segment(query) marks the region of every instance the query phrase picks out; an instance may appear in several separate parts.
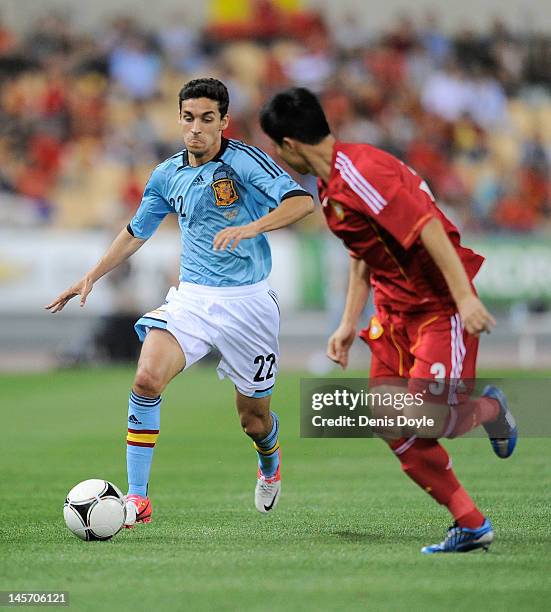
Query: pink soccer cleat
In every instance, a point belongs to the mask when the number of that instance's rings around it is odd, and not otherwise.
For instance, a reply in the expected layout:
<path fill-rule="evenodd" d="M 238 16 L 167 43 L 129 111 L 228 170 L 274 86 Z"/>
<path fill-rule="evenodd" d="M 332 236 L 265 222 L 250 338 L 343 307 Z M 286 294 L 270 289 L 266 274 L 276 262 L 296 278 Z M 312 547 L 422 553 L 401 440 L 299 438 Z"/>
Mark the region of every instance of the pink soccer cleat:
<path fill-rule="evenodd" d="M 152 518 L 152 508 L 150 500 L 148 497 L 143 497 L 136 494 L 130 494 L 126 496 L 126 511 L 125 528 L 131 528 L 136 524 L 141 523 L 143 524 L 151 522 Z"/>

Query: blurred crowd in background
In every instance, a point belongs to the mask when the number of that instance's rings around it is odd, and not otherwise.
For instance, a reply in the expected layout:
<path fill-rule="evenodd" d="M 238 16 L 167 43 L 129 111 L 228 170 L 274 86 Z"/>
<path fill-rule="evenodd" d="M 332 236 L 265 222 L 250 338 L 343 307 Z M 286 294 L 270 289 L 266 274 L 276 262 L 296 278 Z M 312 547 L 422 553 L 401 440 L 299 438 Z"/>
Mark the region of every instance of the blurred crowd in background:
<path fill-rule="evenodd" d="M 178 92 L 187 79 L 211 75 L 224 81 L 229 88 L 231 124 L 226 136 L 242 139 L 273 152 L 258 126 L 258 109 L 273 92 L 292 85 L 308 86 L 320 95 L 336 137 L 346 141 L 364 141 L 386 149 L 407 162 L 428 181 L 439 202 L 461 227 L 470 231 L 551 232 L 551 37 L 512 30 L 498 19 L 482 33 L 466 28 L 448 35 L 432 13 L 419 20 L 398 16 L 389 28 L 371 36 L 350 16 L 330 25 L 315 13 L 280 14 L 268 0 L 261 0 L 252 22 L 238 27 L 206 27 L 202 32 L 187 27 L 185 14 L 175 14 L 161 31 L 149 31 L 129 15 L 118 17 L 92 32 L 79 30 L 66 15 L 50 13 L 40 19 L 22 36 L 0 22 L 0 225 L 5 226 L 46 226 L 72 228 L 103 228 L 121 225 L 138 206 L 145 182 L 154 165 L 182 148 L 178 120 Z M 314 189 L 313 180 L 301 179 L 307 188 Z"/>

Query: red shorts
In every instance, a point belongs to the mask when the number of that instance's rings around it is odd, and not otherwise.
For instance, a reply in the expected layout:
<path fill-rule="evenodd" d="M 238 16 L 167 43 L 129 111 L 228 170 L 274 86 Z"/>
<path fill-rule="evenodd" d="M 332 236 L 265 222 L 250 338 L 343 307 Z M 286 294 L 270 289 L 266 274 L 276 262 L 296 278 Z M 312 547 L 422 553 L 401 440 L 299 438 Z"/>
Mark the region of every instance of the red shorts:
<path fill-rule="evenodd" d="M 394 377 L 424 379 L 474 379 L 476 374 L 476 362 L 478 347 L 478 338 L 469 334 L 465 331 L 458 313 L 430 313 L 414 314 L 380 311 L 371 318 L 369 327 L 360 332 L 360 336 L 370 347 L 372 354 L 370 378 Z"/>

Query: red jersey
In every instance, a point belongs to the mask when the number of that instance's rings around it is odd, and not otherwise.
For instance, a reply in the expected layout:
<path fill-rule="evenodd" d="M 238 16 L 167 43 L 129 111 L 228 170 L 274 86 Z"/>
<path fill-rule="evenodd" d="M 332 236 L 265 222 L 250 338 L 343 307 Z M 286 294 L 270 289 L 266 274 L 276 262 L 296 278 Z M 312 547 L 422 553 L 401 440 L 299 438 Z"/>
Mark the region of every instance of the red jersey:
<path fill-rule="evenodd" d="M 390 154 L 367 144 L 350 144 L 335 142 L 330 176 L 327 185 L 318 180 L 319 193 L 328 226 L 344 243 L 352 256 L 364 260 L 369 267 L 376 306 L 387 306 L 393 310 L 404 312 L 427 311 L 456 311 L 455 305 L 443 276 L 419 238 L 422 228 L 432 217 L 440 220 L 463 264 L 469 279 L 473 279 L 484 261 L 483 257 L 460 244 L 459 231 L 438 208 L 426 182 L 405 164 Z"/>

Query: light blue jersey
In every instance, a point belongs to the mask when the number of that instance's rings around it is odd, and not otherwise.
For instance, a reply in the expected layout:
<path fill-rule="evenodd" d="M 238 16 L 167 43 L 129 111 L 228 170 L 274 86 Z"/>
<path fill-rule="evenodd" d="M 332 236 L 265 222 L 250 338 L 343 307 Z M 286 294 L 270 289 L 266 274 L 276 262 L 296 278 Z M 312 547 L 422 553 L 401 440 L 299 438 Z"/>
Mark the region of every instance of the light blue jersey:
<path fill-rule="evenodd" d="M 146 186 L 140 207 L 128 226 L 128 231 L 137 238 L 149 239 L 167 214 L 177 213 L 181 230 L 182 242 L 180 281 L 219 287 L 248 285 L 263 281 L 271 272 L 271 254 L 268 240 L 264 234 L 241 241 L 235 250 L 213 251 L 213 236 L 226 227 L 243 225 L 259 219 L 285 199 L 297 195 L 309 195 L 263 151 L 236 140 L 222 139 L 222 146 L 217 156 L 205 164 L 195 167 L 190 165 L 185 150 L 164 161 L 154 170 Z"/>

